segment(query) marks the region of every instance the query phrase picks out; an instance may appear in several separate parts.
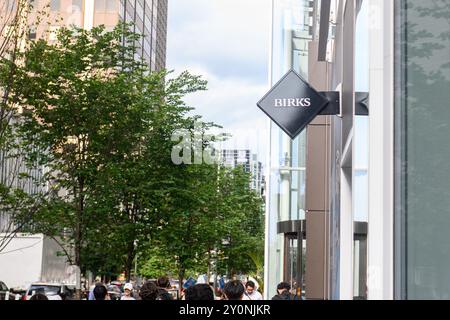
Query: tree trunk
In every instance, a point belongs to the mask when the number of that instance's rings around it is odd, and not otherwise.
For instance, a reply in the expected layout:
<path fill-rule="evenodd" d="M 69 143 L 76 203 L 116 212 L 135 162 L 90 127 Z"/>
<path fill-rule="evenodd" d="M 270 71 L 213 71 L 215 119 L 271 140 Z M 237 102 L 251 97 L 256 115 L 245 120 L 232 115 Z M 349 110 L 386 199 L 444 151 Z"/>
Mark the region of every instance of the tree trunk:
<path fill-rule="evenodd" d="M 77 217 L 75 229 L 75 243 L 74 248 L 75 260 L 75 264 L 81 271 L 81 258 L 82 236 L 83 221 L 84 205 L 84 180 L 81 176 L 78 179 L 78 188 L 79 190 L 77 198 L 77 187 L 74 188 L 74 197 L 78 200 L 76 206 L 76 213 Z M 75 295 L 75 299 L 80 300 L 81 298 L 81 288 L 76 288 Z"/>
<path fill-rule="evenodd" d="M 208 260 L 207 273 L 207 283 L 209 284 L 210 279 L 211 275 L 211 249 L 209 249 L 208 252 L 208 257 L 207 262 Z"/>
<path fill-rule="evenodd" d="M 125 266 L 125 271 L 126 281 L 129 282 L 131 281 L 131 275 L 133 268 L 133 264 L 137 251 L 136 241 L 137 236 L 135 228 L 130 236 L 132 236 L 128 239 L 127 250 L 127 256 Z M 128 223 L 135 227 L 138 208 L 137 195 L 133 194 L 125 193 L 124 201 L 126 209 L 128 219 Z M 128 197 L 131 199 L 132 207 L 129 207 Z"/>
<path fill-rule="evenodd" d="M 125 271 L 126 281 L 129 282 L 131 281 L 131 272 L 133 268 L 133 264 L 135 253 L 134 240 L 133 242 L 129 242 L 127 248 L 127 256 L 125 266 Z"/>
<path fill-rule="evenodd" d="M 180 268 L 179 271 L 179 296 L 181 299 L 182 290 L 183 286 L 183 282 L 185 274 L 185 270 L 182 268 Z"/>

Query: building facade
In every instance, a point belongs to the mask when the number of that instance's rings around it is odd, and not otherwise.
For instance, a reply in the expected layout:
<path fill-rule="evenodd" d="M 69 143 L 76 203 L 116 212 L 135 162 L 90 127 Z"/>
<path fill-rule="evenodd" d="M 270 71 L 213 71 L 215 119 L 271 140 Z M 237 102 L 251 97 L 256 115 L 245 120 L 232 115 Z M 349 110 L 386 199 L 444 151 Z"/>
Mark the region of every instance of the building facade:
<path fill-rule="evenodd" d="M 443 299 L 450 298 L 450 254 L 450 237 L 447 231 L 450 226 L 450 173 L 449 169 L 450 131 L 450 0 L 427 1 L 414 0 L 272 0 L 272 52 L 270 64 L 270 81 L 273 85 L 289 70 L 294 69 L 318 91 L 337 91 L 340 95 L 340 111 L 338 115 L 318 116 L 298 138 L 292 140 L 272 122 L 266 218 L 265 297 L 274 296 L 277 283 L 287 280 L 297 292 L 302 291 L 307 299 Z M 362 96 L 368 96 L 368 112 L 365 116 L 357 112 Z"/>
<path fill-rule="evenodd" d="M 35 21 L 40 16 L 39 12 L 45 12 L 49 14 L 48 19 L 44 17 L 37 27 L 30 28 L 30 38 L 48 37 L 51 42 L 56 39 L 56 31 L 62 26 L 69 26 L 74 25 L 82 28 L 89 29 L 103 24 L 108 31 L 116 26 L 119 21 L 122 21 L 133 24 L 133 31 L 141 35 L 141 39 L 136 44 L 138 51 L 136 54 L 136 59 L 142 59 L 151 66 L 151 70 L 158 71 L 165 68 L 167 25 L 168 0 L 32 0 L 33 10 L 30 17 L 30 22 Z"/>

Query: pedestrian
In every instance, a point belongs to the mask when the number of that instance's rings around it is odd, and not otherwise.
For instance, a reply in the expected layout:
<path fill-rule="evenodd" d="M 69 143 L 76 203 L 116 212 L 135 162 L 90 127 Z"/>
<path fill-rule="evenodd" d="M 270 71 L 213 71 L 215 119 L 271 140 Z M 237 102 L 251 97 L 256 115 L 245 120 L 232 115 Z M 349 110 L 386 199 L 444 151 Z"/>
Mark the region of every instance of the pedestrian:
<path fill-rule="evenodd" d="M 215 300 L 214 293 L 214 292 L 211 286 L 207 284 L 197 284 L 195 285 L 190 287 L 186 289 L 185 294 L 185 300 L 196 301 L 200 301 Z"/>
<path fill-rule="evenodd" d="M 45 294 L 41 293 L 37 293 L 33 295 L 30 299 L 31 300 L 49 300 L 47 296 Z"/>
<path fill-rule="evenodd" d="M 169 278 L 166 276 L 162 276 L 158 278 L 156 282 L 158 288 L 159 288 L 166 290 L 171 288 L 169 287 L 171 287 Z"/>
<path fill-rule="evenodd" d="M 126 283 L 124 286 L 124 293 L 121 298 L 120 300 L 136 300 L 133 296 L 133 285 L 130 283 Z"/>
<path fill-rule="evenodd" d="M 93 292 L 93 291 L 97 284 L 101 284 L 101 280 L 100 277 L 97 276 L 95 279 L 95 284 L 90 287 L 89 289 L 88 300 L 95 300 L 95 298 Z"/>
<path fill-rule="evenodd" d="M 154 282 L 148 281 L 141 287 L 139 294 L 142 300 L 156 300 L 158 296 L 158 288 Z"/>
<path fill-rule="evenodd" d="M 93 290 L 93 293 L 95 300 L 103 301 L 104 300 L 110 300 L 108 294 L 107 288 L 102 283 L 98 283 Z"/>
<path fill-rule="evenodd" d="M 223 291 L 225 300 L 242 300 L 243 298 L 245 289 L 241 281 L 237 280 L 233 280 L 226 283 Z"/>
<path fill-rule="evenodd" d="M 290 293 L 291 287 L 289 283 L 285 282 L 282 282 L 278 284 L 277 289 L 277 294 L 271 299 L 274 300 L 300 300 L 298 296 Z"/>
<path fill-rule="evenodd" d="M 162 276 L 157 279 L 156 284 L 158 288 L 158 293 L 157 300 L 173 300 L 173 296 L 168 292 L 168 289 L 170 289 L 170 281 L 168 277 L 166 276 Z"/>
<path fill-rule="evenodd" d="M 252 281 L 248 281 L 245 286 L 245 290 L 243 299 L 241 300 L 253 300 L 251 301 L 263 300 L 261 293 L 256 290 L 256 286 L 254 282 Z"/>

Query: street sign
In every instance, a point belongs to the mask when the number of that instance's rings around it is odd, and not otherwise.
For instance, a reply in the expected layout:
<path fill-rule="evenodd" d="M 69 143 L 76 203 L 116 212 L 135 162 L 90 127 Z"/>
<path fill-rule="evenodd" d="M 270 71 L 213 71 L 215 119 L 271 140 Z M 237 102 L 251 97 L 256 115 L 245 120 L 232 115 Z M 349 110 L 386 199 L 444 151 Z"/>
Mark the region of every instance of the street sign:
<path fill-rule="evenodd" d="M 196 284 L 196 280 L 191 277 L 189 277 L 182 286 L 185 290 L 186 289 L 190 287 L 195 285 Z"/>
<path fill-rule="evenodd" d="M 323 111 L 330 102 L 325 95 L 318 92 L 311 86 L 295 71 L 291 70 L 258 102 L 257 106 L 284 131 L 289 137 L 293 139 L 299 135 L 313 119 Z"/>

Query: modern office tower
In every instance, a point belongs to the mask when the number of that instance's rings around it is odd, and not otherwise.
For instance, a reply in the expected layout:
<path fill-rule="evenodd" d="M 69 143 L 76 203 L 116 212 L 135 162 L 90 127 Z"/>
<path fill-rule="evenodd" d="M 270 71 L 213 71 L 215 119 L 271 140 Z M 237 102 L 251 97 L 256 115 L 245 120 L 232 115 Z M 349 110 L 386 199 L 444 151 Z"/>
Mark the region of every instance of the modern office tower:
<path fill-rule="evenodd" d="M 263 195 L 265 187 L 264 183 L 263 168 L 262 163 L 258 161 L 257 154 L 252 154 L 250 150 L 221 150 L 221 162 L 226 166 L 233 168 L 240 166 L 244 167 L 244 171 L 251 174 L 251 188 L 255 190 L 258 194 Z"/>
<path fill-rule="evenodd" d="M 143 36 L 136 45 L 139 49 L 136 56 L 137 59 L 142 59 L 150 65 L 152 71 L 157 71 L 165 68 L 166 54 L 167 19 L 168 0 L 31 0 L 34 9 L 30 17 L 30 22 L 35 21 L 39 12 L 45 11 L 49 13 L 49 17 L 44 19 L 37 27 L 30 27 L 29 37 L 33 38 L 46 37 L 51 41 L 55 40 L 55 32 L 62 26 L 68 26 L 73 25 L 87 29 L 104 24 L 107 30 L 111 29 L 120 21 L 124 21 L 128 23 L 133 23 L 135 32 Z"/>
<path fill-rule="evenodd" d="M 166 65 L 166 59 L 167 37 L 167 28 L 168 6 L 168 0 L 160 0 L 156 2 L 158 2 L 157 9 L 158 14 L 157 17 L 156 40 L 156 69 L 164 68 Z"/>
<path fill-rule="evenodd" d="M 165 68 L 166 56 L 167 19 L 168 5 L 168 0 L 120 0 L 120 8 L 118 12 L 118 18 L 123 21 L 132 22 L 135 26 L 135 32 L 144 35 L 139 45 L 142 50 L 141 56 L 150 64 L 152 70 L 160 70 Z M 105 8 L 110 3 L 111 8 L 115 8 L 115 4 L 118 0 L 94 0 L 97 2 L 105 2 Z M 94 26 L 100 24 L 94 18 Z M 117 13 L 115 18 L 117 19 Z"/>
<path fill-rule="evenodd" d="M 420 0 L 273 0 L 271 80 L 274 85 L 290 70 L 295 70 L 318 91 L 334 91 L 340 94 L 339 114 L 318 116 L 297 138 L 291 139 L 275 123 L 271 123 L 270 156 L 266 212 L 265 294 L 268 299 L 274 294 L 277 283 L 288 280 L 296 290 L 302 290 L 308 299 L 448 299 L 450 295 L 450 196 L 449 126 L 450 76 L 450 8 L 448 0 L 437 0 L 426 4 Z M 362 95 L 368 97 L 368 114 L 359 113 Z"/>

